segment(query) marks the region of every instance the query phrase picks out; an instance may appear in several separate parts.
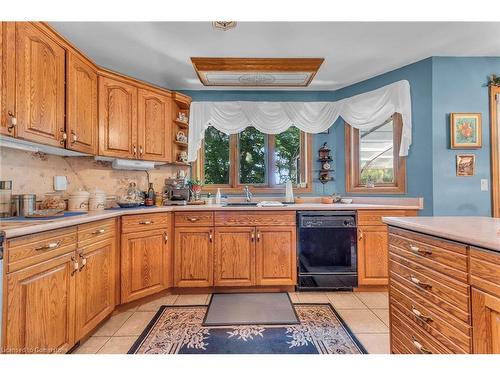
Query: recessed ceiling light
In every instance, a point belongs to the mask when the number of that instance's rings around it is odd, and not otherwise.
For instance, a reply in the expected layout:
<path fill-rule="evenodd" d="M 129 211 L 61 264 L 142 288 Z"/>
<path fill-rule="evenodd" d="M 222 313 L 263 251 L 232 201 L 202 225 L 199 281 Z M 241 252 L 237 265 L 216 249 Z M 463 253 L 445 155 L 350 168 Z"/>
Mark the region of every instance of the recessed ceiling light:
<path fill-rule="evenodd" d="M 216 21 L 212 22 L 212 24 L 215 29 L 225 31 L 235 28 L 237 23 L 236 21 Z"/>

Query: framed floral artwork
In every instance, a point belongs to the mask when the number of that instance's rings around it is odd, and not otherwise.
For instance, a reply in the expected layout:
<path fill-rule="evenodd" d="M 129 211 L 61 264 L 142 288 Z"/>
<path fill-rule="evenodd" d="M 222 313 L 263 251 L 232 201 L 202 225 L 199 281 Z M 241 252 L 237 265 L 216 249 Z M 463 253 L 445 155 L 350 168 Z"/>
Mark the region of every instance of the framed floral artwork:
<path fill-rule="evenodd" d="M 474 176 L 475 168 L 475 155 L 473 154 L 463 154 L 459 155 L 456 155 L 456 175 L 459 176 Z"/>
<path fill-rule="evenodd" d="M 482 148 L 482 132 L 481 113 L 451 113 L 450 118 L 450 129 L 451 149 L 465 149 Z"/>

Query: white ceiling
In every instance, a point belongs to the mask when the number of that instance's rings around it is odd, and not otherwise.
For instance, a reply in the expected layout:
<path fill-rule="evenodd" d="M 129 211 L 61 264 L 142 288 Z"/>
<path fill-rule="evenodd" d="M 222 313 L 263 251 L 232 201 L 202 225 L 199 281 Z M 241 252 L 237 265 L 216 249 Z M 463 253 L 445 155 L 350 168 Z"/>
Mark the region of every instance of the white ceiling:
<path fill-rule="evenodd" d="M 236 28 L 225 32 L 213 29 L 210 22 L 52 22 L 53 26 L 100 65 L 149 82 L 172 89 L 224 89 L 204 87 L 199 81 L 190 62 L 190 57 L 323 57 L 325 60 L 313 82 L 304 90 L 328 90 L 337 89 L 431 56 L 500 56 L 500 23 L 444 22 L 404 22 L 399 23 L 383 22 L 239 22 Z"/>

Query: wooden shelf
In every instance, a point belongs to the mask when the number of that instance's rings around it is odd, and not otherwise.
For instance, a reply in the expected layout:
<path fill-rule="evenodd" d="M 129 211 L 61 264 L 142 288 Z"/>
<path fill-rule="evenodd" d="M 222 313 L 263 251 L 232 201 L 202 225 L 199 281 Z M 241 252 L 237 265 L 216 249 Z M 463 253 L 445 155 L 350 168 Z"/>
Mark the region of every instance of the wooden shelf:
<path fill-rule="evenodd" d="M 191 164 L 182 162 L 176 161 L 171 164 L 185 166 L 191 166 L 189 165 Z"/>
<path fill-rule="evenodd" d="M 188 143 L 184 142 L 181 142 L 176 140 L 175 142 L 174 140 L 174 143 L 181 147 L 188 147 Z"/>
<path fill-rule="evenodd" d="M 173 121 L 180 127 L 186 129 L 190 126 L 189 125 L 187 122 L 181 121 L 176 119 L 176 120 Z"/>

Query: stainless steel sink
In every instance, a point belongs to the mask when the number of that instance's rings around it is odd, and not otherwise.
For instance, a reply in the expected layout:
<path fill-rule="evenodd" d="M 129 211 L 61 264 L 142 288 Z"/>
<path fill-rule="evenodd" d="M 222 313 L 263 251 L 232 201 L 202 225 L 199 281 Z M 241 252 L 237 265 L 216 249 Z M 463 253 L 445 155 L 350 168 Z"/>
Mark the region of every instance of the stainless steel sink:
<path fill-rule="evenodd" d="M 224 205 L 224 206 L 233 207 L 244 207 L 253 206 L 257 206 L 258 203 L 256 202 L 230 202 L 225 204 Z"/>

